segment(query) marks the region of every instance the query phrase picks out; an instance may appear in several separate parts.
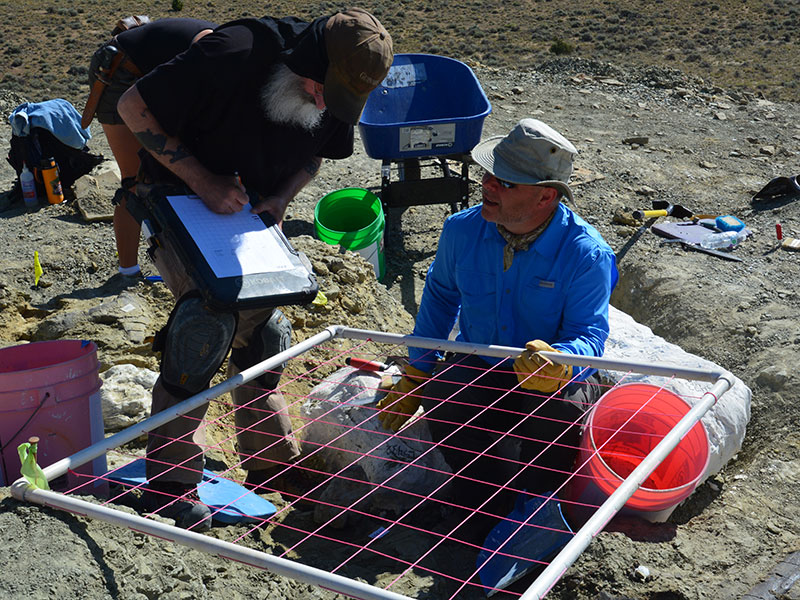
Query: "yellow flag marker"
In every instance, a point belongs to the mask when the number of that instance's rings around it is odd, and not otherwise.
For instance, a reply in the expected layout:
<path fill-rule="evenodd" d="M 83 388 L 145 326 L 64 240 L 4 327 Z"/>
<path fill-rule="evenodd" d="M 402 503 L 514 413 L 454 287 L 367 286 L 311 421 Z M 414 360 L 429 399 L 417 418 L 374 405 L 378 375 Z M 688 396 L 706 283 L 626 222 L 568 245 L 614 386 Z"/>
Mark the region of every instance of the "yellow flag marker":
<path fill-rule="evenodd" d="M 34 251 L 34 285 L 38 287 L 39 280 L 42 274 L 43 274 L 43 270 L 41 266 L 39 258 L 38 251 Z"/>
<path fill-rule="evenodd" d="M 313 305 L 323 306 L 327 304 L 327 298 L 321 290 L 320 290 L 312 302 Z"/>
<path fill-rule="evenodd" d="M 31 485 L 35 488 L 45 490 L 50 490 L 49 485 L 43 472 L 36 462 L 36 457 L 39 437 L 31 437 L 28 442 L 19 445 L 18 449 L 21 465 L 20 472 Z"/>

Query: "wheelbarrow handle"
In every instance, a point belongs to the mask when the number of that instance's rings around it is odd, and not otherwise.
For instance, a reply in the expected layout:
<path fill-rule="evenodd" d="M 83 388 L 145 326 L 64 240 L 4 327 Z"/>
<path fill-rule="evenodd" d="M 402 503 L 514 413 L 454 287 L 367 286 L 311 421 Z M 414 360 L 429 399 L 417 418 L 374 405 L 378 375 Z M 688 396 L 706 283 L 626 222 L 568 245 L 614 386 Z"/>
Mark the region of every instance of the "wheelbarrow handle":
<path fill-rule="evenodd" d="M 660 209 L 662 210 L 637 210 L 633 211 L 632 215 L 635 219 L 642 220 L 648 218 L 653 218 L 657 217 L 668 216 L 670 213 L 666 210 Z"/>

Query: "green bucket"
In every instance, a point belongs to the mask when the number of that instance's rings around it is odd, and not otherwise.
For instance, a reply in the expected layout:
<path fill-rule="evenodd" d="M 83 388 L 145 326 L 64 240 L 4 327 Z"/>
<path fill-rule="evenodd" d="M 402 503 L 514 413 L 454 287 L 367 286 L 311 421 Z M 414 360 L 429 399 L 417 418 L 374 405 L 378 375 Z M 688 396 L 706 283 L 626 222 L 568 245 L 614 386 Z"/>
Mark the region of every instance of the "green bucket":
<path fill-rule="evenodd" d="M 316 232 L 319 239 L 331 245 L 338 245 L 362 255 L 373 266 L 377 279 L 381 280 L 385 273 L 385 266 L 383 237 L 385 221 L 381 201 L 376 195 L 363 188 L 345 188 L 326 195 L 316 205 L 314 215 Z"/>

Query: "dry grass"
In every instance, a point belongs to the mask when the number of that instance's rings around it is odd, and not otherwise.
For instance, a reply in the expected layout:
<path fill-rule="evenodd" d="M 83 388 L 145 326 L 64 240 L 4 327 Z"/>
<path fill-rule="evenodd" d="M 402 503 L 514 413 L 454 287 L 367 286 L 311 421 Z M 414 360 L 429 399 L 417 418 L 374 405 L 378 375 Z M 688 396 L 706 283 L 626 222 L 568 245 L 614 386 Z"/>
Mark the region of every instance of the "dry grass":
<path fill-rule="evenodd" d="M 759 93 L 774 100 L 797 100 L 800 65 L 800 43 L 795 32 L 800 21 L 800 0 L 745 0 L 739 3 L 722 0 L 591 0 L 580 2 L 562 0 L 446 1 L 377 0 L 360 4 L 377 15 L 392 34 L 397 52 L 423 52 L 452 56 L 468 63 L 515 68 L 533 67 L 552 57 L 551 48 L 556 41 L 573 48 L 571 55 L 623 65 L 658 65 L 676 68 L 724 88 Z M 309 19 L 334 12 L 343 6 L 334 2 L 260 1 L 184 0 L 184 9 L 178 13 L 171 11 L 172 0 L 78 0 L 68 3 L 57 0 L 0 0 L 0 88 L 19 93 L 34 102 L 61 96 L 81 107 L 88 90 L 85 71 L 92 51 L 106 39 L 117 18 L 134 13 L 153 17 L 186 16 L 205 17 L 220 23 L 245 16 L 262 16 L 266 5 L 273 16 L 295 15 Z"/>

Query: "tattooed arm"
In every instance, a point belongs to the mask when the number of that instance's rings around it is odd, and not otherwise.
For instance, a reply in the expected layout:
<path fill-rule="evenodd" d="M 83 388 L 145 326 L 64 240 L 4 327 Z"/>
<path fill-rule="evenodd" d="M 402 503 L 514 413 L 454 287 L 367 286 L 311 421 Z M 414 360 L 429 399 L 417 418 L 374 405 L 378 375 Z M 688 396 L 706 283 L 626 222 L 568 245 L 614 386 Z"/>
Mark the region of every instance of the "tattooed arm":
<path fill-rule="evenodd" d="M 142 146 L 162 164 L 176 175 L 194 191 L 212 211 L 219 213 L 231 213 L 240 211 L 249 200 L 236 177 L 216 175 L 203 166 L 188 150 L 179 139 L 166 133 L 147 106 L 136 87 L 132 86 L 123 94 L 118 103 L 118 112 Z"/>
<path fill-rule="evenodd" d="M 268 196 L 261 196 L 259 202 L 253 207 L 252 212 L 256 213 L 269 212 L 275 219 L 278 224 L 281 224 L 287 207 L 290 202 L 300 190 L 312 180 L 319 170 L 322 160 L 320 157 L 312 157 L 303 168 L 290 177 L 272 194 Z"/>

